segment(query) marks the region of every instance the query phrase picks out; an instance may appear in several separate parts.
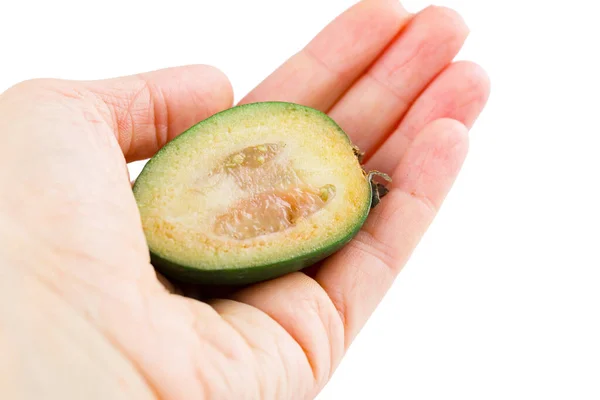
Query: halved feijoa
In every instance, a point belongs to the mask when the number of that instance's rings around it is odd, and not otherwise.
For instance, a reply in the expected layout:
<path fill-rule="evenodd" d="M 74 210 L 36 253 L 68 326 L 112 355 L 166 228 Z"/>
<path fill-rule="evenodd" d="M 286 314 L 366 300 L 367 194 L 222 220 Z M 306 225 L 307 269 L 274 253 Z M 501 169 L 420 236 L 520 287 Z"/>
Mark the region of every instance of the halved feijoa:
<path fill-rule="evenodd" d="M 246 284 L 273 278 L 308 266 L 332 254 L 351 240 L 362 226 L 372 205 L 384 190 L 380 185 L 371 182 L 371 175 L 364 172 L 359 161 L 359 153 L 339 126 L 325 114 L 313 109 L 290 103 L 268 102 L 239 106 L 219 113 L 197 124 L 166 145 L 148 162 L 133 187 L 153 265 L 165 275 L 183 281 L 210 284 Z"/>

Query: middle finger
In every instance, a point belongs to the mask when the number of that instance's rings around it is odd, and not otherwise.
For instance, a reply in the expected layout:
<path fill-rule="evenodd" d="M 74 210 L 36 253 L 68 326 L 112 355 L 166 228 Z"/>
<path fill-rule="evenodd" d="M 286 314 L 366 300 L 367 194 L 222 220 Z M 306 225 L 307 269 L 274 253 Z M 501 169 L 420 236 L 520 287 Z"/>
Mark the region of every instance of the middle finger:
<path fill-rule="evenodd" d="M 468 34 L 468 29 L 460 15 L 454 11 L 446 8 L 432 6 L 419 13 L 379 59 L 349 90 L 329 112 L 330 116 L 348 133 L 353 141 L 361 150 L 369 155 L 378 147 L 393 130 L 419 95 L 428 85 L 454 58 L 462 46 Z"/>
<path fill-rule="evenodd" d="M 262 82 L 247 96 L 242 100 L 241 104 L 262 101 L 284 101 L 296 103 L 315 108 L 325 112 L 330 109 L 335 102 L 362 74 L 392 40 L 411 17 L 397 0 L 363 0 L 350 8 L 338 17 L 326 27 L 301 51 L 292 57 Z"/>

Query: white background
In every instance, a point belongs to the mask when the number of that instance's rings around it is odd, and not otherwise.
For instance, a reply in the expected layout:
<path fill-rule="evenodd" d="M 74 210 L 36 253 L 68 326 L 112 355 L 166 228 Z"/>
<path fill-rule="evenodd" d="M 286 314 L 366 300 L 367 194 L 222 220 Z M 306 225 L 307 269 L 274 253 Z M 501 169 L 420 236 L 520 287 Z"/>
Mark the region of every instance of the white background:
<path fill-rule="evenodd" d="M 437 4 L 456 8 L 465 18 L 473 33 L 459 57 L 475 60 L 487 69 L 492 79 L 492 94 L 487 108 L 473 130 L 471 151 L 462 173 L 436 221 L 377 312 L 351 348 L 344 362 L 319 400 L 354 398 L 387 399 L 600 399 L 600 177 L 600 128 L 599 73 L 600 30 L 591 1 L 477 0 L 437 0 Z M 230 76 L 238 99 L 319 31 L 325 24 L 351 4 L 352 0 L 202 0 L 153 3 L 146 1 L 0 1 L 0 91 L 21 80 L 37 77 L 88 79 L 111 77 L 185 64 L 204 63 L 216 65 Z M 428 1 L 408 0 L 403 3 L 412 12 L 429 5 Z M 134 174 L 139 170 L 140 164 L 131 167 Z"/>

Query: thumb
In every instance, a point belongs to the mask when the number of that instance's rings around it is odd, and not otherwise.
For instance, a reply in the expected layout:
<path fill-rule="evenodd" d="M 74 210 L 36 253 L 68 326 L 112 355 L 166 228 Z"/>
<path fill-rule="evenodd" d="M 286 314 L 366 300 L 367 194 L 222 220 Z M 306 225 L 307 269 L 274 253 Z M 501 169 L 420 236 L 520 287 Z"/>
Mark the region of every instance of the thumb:
<path fill-rule="evenodd" d="M 150 157 L 171 139 L 194 124 L 224 109 L 231 107 L 233 100 L 232 86 L 226 76 L 216 68 L 204 64 L 164 69 L 125 77 L 104 80 L 79 82 L 74 86 L 72 81 L 67 83 L 87 100 L 94 101 L 94 105 L 105 121 L 110 124 L 126 159 L 130 162 Z"/>

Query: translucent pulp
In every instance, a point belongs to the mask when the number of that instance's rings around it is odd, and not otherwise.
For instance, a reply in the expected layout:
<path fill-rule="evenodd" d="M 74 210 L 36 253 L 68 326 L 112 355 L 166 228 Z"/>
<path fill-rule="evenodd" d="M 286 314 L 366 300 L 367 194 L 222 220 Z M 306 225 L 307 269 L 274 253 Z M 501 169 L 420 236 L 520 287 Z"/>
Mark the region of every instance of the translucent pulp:
<path fill-rule="evenodd" d="M 282 156 L 283 143 L 270 143 L 245 148 L 226 157 L 222 164 L 218 169 L 218 173 L 224 173 L 234 178 L 237 185 L 247 193 L 247 197 L 238 201 L 225 212 L 217 217 L 214 224 L 214 232 L 219 235 L 224 235 L 240 240 L 252 238 L 285 230 L 322 209 L 335 194 L 335 188 L 332 184 L 317 188 L 302 182 L 288 160 Z"/>

